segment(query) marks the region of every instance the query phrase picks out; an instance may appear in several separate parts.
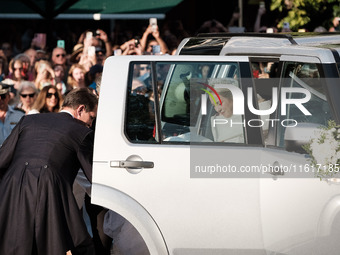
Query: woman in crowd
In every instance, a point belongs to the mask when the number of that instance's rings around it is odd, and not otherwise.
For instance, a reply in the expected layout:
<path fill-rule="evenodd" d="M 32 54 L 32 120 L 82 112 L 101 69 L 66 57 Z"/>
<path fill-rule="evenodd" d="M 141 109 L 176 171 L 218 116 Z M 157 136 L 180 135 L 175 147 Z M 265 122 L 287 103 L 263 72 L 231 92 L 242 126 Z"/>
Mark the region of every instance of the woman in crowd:
<path fill-rule="evenodd" d="M 2 50 L 0 50 L 0 82 L 5 79 L 5 78 L 8 73 L 8 64 L 7 59 Z"/>
<path fill-rule="evenodd" d="M 86 86 L 85 79 L 85 75 L 86 71 L 84 67 L 80 64 L 73 64 L 70 68 L 68 75 L 67 86 L 68 84 L 68 90 L 71 90 L 75 88 L 85 88 Z"/>
<path fill-rule="evenodd" d="M 62 104 L 62 99 L 60 94 L 56 87 L 53 85 L 47 85 L 41 90 L 33 106 L 33 110 L 30 111 L 29 114 L 38 113 L 59 112 L 60 109 Z"/>
<path fill-rule="evenodd" d="M 55 85 L 61 94 L 62 95 L 64 95 L 66 93 L 67 87 L 66 89 L 66 84 L 64 83 L 65 75 L 65 69 L 62 64 L 57 64 L 54 66 L 55 80 Z"/>
<path fill-rule="evenodd" d="M 20 86 L 18 90 L 19 100 L 20 100 L 18 106 L 17 104 L 17 108 L 23 110 L 25 113 L 26 114 L 33 109 L 33 105 L 37 97 L 38 91 L 35 86 L 33 82 L 25 81 L 24 81 L 20 83 Z"/>
<path fill-rule="evenodd" d="M 41 90 L 44 86 L 50 85 L 54 85 L 54 81 L 55 75 L 51 65 L 48 61 L 44 60 L 41 60 L 35 63 L 35 84 L 37 88 L 37 89 Z"/>
<path fill-rule="evenodd" d="M 14 93 L 16 96 L 16 93 L 19 88 L 20 82 L 24 80 L 27 80 L 28 77 L 26 77 L 24 72 L 23 69 L 23 64 L 22 60 L 18 58 L 19 59 L 12 59 L 9 65 L 9 74 L 7 78 L 12 81 L 10 82 L 6 82 L 9 84 L 13 84 Z"/>

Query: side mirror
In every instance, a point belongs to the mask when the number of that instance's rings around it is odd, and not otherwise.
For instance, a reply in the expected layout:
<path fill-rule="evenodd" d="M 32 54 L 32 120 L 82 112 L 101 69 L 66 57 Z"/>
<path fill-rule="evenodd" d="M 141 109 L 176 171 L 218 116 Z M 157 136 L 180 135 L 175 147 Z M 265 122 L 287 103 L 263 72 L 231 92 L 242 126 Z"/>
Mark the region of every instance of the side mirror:
<path fill-rule="evenodd" d="M 308 144 L 312 138 L 314 138 L 317 133 L 322 125 L 321 124 L 311 123 L 298 123 L 298 125 L 293 127 L 286 127 L 285 134 L 284 133 L 285 149 L 288 151 L 294 152 L 301 153 L 305 154 L 307 152 L 301 147 L 304 145 Z"/>

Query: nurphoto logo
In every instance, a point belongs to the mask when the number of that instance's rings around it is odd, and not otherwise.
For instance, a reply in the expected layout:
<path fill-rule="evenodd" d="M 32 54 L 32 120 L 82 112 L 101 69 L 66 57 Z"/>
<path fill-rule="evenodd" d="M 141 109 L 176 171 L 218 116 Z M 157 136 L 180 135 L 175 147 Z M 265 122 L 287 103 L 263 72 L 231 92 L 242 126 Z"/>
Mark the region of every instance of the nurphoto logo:
<path fill-rule="evenodd" d="M 245 97 L 241 89 L 232 84 L 218 84 L 213 87 L 205 83 L 201 83 L 205 88 L 200 89 L 206 92 L 205 94 L 201 94 L 201 115 L 207 115 L 207 95 L 209 95 L 214 104 L 220 103 L 222 105 L 221 97 L 214 88 L 225 88 L 231 91 L 233 100 L 233 115 L 245 115 Z M 286 116 L 287 114 L 286 110 L 288 105 L 295 105 L 306 117 L 312 114 L 305 108 L 303 104 L 308 102 L 311 98 L 311 93 L 306 89 L 302 88 L 282 87 L 280 94 L 281 103 L 280 107 L 282 116 Z M 278 88 L 273 86 L 272 91 L 271 108 L 262 110 L 254 108 L 253 95 L 253 88 L 247 88 L 247 106 L 250 112 L 259 116 L 268 116 L 277 110 L 278 106 Z M 227 124 L 231 125 L 236 124 L 246 126 L 245 122 L 232 123 L 231 120 L 215 119 L 213 125 L 222 124 Z M 263 126 L 264 122 L 261 118 L 247 121 L 248 126 L 255 127 Z M 287 127 L 293 127 L 297 125 L 297 121 L 293 119 L 285 119 L 281 120 L 281 125 Z M 294 93 L 304 94 L 304 97 L 300 98 L 293 98 L 288 96 Z M 273 125 L 274 123 L 280 119 L 269 119 L 264 119 Z M 212 91 L 211 93 L 208 89 Z"/>

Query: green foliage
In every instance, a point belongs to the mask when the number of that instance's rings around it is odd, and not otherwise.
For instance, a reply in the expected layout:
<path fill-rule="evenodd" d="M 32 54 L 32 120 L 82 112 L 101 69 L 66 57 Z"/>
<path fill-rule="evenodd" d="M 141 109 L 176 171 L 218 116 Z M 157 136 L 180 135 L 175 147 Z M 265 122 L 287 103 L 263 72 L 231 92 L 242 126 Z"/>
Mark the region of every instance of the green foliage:
<path fill-rule="evenodd" d="M 309 159 L 311 168 L 314 170 L 315 176 L 321 179 L 334 178 L 340 171 L 340 126 L 336 124 L 335 120 L 329 120 L 327 127 L 320 127 L 319 132 L 316 132 L 314 138 L 312 138 L 308 144 L 302 146 L 303 149 L 308 153 L 310 157 Z"/>
<path fill-rule="evenodd" d="M 282 29 L 284 22 L 288 22 L 292 31 L 296 31 L 300 28 L 302 28 L 312 21 L 312 19 L 318 20 L 320 25 L 323 25 L 324 21 L 319 20 L 321 15 L 331 8 L 333 11 L 333 17 L 328 17 L 329 21 L 334 17 L 340 17 L 340 0 L 271 0 L 271 4 L 270 9 L 272 11 L 276 10 L 282 13 L 282 12 L 287 11 L 287 16 L 280 20 L 278 24 L 278 28 Z"/>
<path fill-rule="evenodd" d="M 328 0 L 328 3 L 332 5 L 333 7 L 333 16 L 336 17 L 340 17 L 340 5 L 339 0 Z"/>

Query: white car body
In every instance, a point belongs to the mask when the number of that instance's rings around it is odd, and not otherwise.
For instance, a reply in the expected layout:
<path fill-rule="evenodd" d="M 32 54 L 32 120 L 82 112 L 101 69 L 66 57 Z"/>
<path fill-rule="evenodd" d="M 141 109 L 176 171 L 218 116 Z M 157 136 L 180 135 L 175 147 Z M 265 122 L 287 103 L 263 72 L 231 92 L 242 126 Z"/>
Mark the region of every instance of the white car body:
<path fill-rule="evenodd" d="M 265 173 L 266 178 L 251 177 L 241 178 L 213 178 L 206 176 L 195 178 L 190 174 L 195 155 L 191 154 L 195 148 L 204 151 L 202 160 L 227 155 L 227 163 L 238 168 L 242 166 L 284 166 L 296 168 L 308 166 L 309 162 L 305 154 L 288 151 L 274 146 L 241 144 L 236 146 L 218 146 L 184 143 L 133 143 L 127 138 L 125 128 L 128 86 L 132 63 L 137 62 L 207 62 L 226 61 L 244 63 L 249 63 L 249 56 L 232 56 L 238 50 L 230 47 L 230 56 L 214 56 L 117 56 L 108 58 L 105 62 L 100 95 L 96 128 L 93 172 L 92 203 L 103 206 L 120 214 L 136 228 L 147 246 L 150 254 L 339 254 L 340 248 L 340 211 L 340 186 L 335 182 L 313 178 L 313 172 L 302 178 L 295 178 L 296 173 L 289 171 L 285 172 L 284 176 Z M 307 47 L 297 51 L 298 46 L 292 45 L 292 55 L 288 51 L 277 58 L 286 61 L 297 58 L 319 63 L 330 63 L 332 56 Z M 120 161 L 140 159 L 144 161 L 153 162 L 153 168 L 126 168 L 120 165 Z M 270 52 L 277 52 L 274 45 Z M 163 96 L 159 102 L 162 108 Z M 318 58 L 316 52 L 325 59 Z M 301 56 L 297 57 L 296 52 L 300 52 Z"/>

